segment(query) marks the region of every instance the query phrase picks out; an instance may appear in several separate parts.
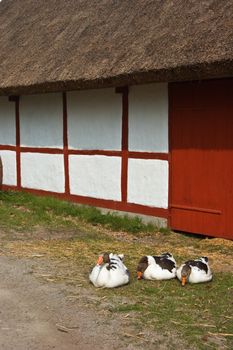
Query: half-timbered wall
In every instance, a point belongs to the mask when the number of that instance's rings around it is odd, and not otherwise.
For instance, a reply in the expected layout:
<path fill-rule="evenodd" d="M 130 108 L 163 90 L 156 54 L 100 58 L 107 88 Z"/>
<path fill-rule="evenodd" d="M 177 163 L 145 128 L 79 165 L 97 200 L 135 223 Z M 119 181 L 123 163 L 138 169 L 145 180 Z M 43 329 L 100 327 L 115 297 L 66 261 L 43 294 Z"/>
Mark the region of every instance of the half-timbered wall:
<path fill-rule="evenodd" d="M 101 199 L 121 201 L 121 156 L 114 156 L 108 151 L 121 151 L 121 145 L 122 112 L 121 101 L 121 96 L 115 93 L 114 89 L 105 89 L 101 90 L 94 90 L 74 92 L 68 92 L 67 97 L 68 133 L 68 147 L 76 153 L 69 156 L 70 194 Z M 92 154 L 87 154 L 90 149 Z M 99 156 L 97 152 L 103 152 Z M 82 154 L 78 153 L 82 150 Z"/>
<path fill-rule="evenodd" d="M 81 203 L 125 211 L 167 218 L 168 214 L 168 101 L 167 84 L 151 84 L 147 85 L 120 88 L 69 92 L 65 93 L 41 94 L 7 98 L 0 97 L 0 152 L 3 162 L 3 184 L 6 188 L 25 189 L 31 192 L 41 194 L 52 194 Z"/>
<path fill-rule="evenodd" d="M 134 86 L 130 88 L 129 101 L 129 151 L 136 151 L 135 159 L 129 158 L 128 165 L 128 202 L 155 207 L 168 208 L 168 159 L 162 160 L 160 158 L 165 158 L 168 153 L 168 99 L 167 84 L 152 84 L 148 85 Z M 145 159 L 140 158 L 144 155 Z"/>

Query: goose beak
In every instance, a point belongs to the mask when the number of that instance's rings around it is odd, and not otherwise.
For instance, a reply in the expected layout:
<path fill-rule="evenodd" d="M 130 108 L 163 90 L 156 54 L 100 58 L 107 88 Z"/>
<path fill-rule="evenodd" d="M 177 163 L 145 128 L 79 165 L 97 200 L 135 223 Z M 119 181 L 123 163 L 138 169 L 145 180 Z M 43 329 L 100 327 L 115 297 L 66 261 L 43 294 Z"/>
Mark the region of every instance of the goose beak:
<path fill-rule="evenodd" d="M 99 256 L 98 260 L 97 261 L 97 265 L 102 265 L 103 263 L 103 256 Z"/>
<path fill-rule="evenodd" d="M 186 277 L 184 275 L 181 280 L 182 287 L 183 285 L 184 287 L 187 281 Z"/>
<path fill-rule="evenodd" d="M 137 278 L 138 280 L 142 279 L 143 275 L 144 274 L 140 271 L 137 271 Z"/>

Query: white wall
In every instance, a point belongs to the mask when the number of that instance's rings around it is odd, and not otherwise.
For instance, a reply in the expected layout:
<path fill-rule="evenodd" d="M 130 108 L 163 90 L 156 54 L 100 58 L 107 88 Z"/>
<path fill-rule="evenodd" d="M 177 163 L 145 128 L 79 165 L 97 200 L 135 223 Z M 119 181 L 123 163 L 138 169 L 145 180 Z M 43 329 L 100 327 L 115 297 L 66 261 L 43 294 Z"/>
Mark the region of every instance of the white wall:
<path fill-rule="evenodd" d="M 70 188 L 71 194 L 74 194 L 84 196 L 89 196 L 95 198 L 99 198 L 113 200 L 121 200 L 121 157 L 94 156 L 76 155 L 71 155 L 69 158 L 70 180 Z"/>
<path fill-rule="evenodd" d="M 129 159 L 128 168 L 128 202 L 133 203 L 149 206 L 163 208 L 168 208 L 168 162 L 161 160 Z"/>
<path fill-rule="evenodd" d="M 168 84 L 160 83 L 158 84 L 150 84 L 130 87 L 129 98 L 129 150 L 133 151 L 156 152 L 168 152 Z"/>
<path fill-rule="evenodd" d="M 51 94 L 36 95 L 22 96 L 20 99 L 20 120 L 21 142 L 21 146 L 36 147 L 50 147 L 63 148 L 63 116 L 62 93 L 49 93 Z"/>
<path fill-rule="evenodd" d="M 8 97 L 0 97 L 0 144 L 3 145 L 15 145 L 16 141 L 16 131 L 15 112 L 15 104 L 14 102 L 10 102 L 8 101 Z"/>
<path fill-rule="evenodd" d="M 26 153 L 25 153 L 21 153 L 21 182 L 23 187 L 34 189 L 44 190 L 58 192 L 62 193 L 65 189 L 64 172 L 64 160 L 63 155 L 53 154 Z"/>
<path fill-rule="evenodd" d="M 6 185 L 16 186 L 17 184 L 17 179 L 16 160 L 16 152 L 12 151 L 5 151 L 1 150 L 0 152 L 1 160 L 2 158 L 3 170 L 3 184 Z"/>
<path fill-rule="evenodd" d="M 121 150 L 122 118 L 122 95 L 115 93 L 114 89 L 102 89 L 100 90 L 77 91 L 67 93 L 68 131 L 69 148 L 74 149 Z M 150 84 L 130 87 L 129 98 L 129 151 L 157 152 L 168 152 L 168 101 L 167 84 Z M 63 147 L 63 120 L 62 93 L 24 96 L 20 97 L 20 132 L 21 146 L 36 147 Z M 69 155 L 70 185 L 71 194 L 95 198 L 121 201 L 121 157 L 115 157 L 95 155 Z M 128 202 L 154 207 L 168 208 L 168 162 L 163 160 L 129 159 L 128 168 Z M 22 187 L 64 193 L 65 189 L 64 166 L 63 154 L 21 153 L 21 177 Z M 8 102 L 7 98 L 0 97 L 0 144 L 15 145 L 15 104 Z M 16 156 L 14 151 L 0 151 L 3 163 L 3 183 L 7 185 L 16 185 Z"/>
<path fill-rule="evenodd" d="M 116 94 L 114 89 L 102 89 L 100 90 L 92 90 L 71 92 L 67 94 L 68 124 L 68 137 L 69 147 L 73 149 L 87 149 L 110 150 L 121 150 L 121 137 L 122 113 L 121 94 Z"/>

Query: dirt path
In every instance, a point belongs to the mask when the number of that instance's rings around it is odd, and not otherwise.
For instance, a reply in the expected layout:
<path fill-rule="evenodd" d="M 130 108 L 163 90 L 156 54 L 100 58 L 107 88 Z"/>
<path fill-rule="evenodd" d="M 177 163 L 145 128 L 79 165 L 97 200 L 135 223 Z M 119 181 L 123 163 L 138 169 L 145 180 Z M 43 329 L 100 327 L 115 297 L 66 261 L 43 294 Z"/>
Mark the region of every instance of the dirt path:
<path fill-rule="evenodd" d="M 0 279 L 1 283 L 0 288 L 0 350 L 25 350 L 70 349 L 82 350 L 95 349 L 101 350 L 110 349 L 136 349 L 143 348 L 126 342 L 118 337 L 122 330 L 119 326 L 119 321 L 113 319 L 107 324 L 99 323 L 99 316 L 93 311 L 81 308 L 77 301 L 74 303 L 67 298 L 61 284 L 42 283 L 32 275 L 32 264 L 36 263 L 26 259 L 19 259 L 1 256 L 0 259 Z"/>

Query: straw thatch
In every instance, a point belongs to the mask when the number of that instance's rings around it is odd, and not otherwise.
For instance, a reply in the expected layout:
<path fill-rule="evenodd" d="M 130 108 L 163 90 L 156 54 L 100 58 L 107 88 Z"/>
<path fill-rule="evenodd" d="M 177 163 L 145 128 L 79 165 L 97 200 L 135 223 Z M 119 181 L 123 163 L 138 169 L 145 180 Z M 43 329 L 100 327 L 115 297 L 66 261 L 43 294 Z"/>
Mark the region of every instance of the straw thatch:
<path fill-rule="evenodd" d="M 89 0 L 1 0 L 0 8 L 0 94 L 9 94 L 28 93 L 114 86 L 154 81 L 173 81 L 233 76 L 233 0 Z"/>

